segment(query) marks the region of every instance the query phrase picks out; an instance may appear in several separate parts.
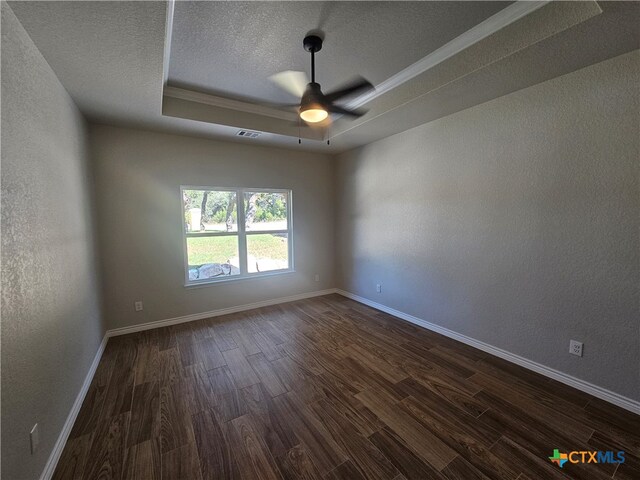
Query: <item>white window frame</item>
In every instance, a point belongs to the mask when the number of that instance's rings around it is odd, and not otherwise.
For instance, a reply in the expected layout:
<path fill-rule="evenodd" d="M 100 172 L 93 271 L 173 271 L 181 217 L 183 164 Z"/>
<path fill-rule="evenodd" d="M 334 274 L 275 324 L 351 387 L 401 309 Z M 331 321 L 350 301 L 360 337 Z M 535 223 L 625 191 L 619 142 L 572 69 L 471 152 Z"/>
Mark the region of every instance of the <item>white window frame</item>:
<path fill-rule="evenodd" d="M 257 278 L 294 272 L 293 228 L 292 193 L 291 189 L 274 188 L 222 187 L 181 185 L 180 189 L 181 215 L 181 228 L 183 240 L 185 287 L 190 287 L 218 283 Z M 187 233 L 185 226 L 186 215 L 184 201 L 184 190 L 236 192 L 237 232 L 211 232 Z M 224 276 L 200 280 L 189 280 L 188 248 L 187 241 L 188 237 L 214 237 L 217 236 L 237 236 L 240 268 L 240 274 Z M 287 230 L 246 231 L 245 224 L 245 213 L 244 196 L 245 192 L 272 193 L 287 194 Z M 262 234 L 276 234 L 278 233 L 287 234 L 288 258 L 288 268 L 261 272 L 248 273 L 247 265 L 247 236 Z"/>

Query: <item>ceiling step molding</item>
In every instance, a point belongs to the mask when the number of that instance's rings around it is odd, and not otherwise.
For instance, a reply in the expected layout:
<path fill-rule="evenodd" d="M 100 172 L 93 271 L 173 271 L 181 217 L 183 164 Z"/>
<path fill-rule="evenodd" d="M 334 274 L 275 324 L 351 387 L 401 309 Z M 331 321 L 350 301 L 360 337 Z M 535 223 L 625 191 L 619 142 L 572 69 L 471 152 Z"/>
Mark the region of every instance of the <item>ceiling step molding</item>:
<path fill-rule="evenodd" d="M 176 87 L 166 86 L 164 89 L 164 96 L 218 107 L 250 113 L 294 122 L 298 119 L 295 112 L 289 112 L 278 109 L 249 102 L 227 98 L 196 91 Z"/>
<path fill-rule="evenodd" d="M 163 88 L 167 86 L 168 80 L 171 45 L 173 28 L 173 21 L 175 4 L 175 0 L 168 0 L 166 10 L 165 36 L 163 56 Z"/>

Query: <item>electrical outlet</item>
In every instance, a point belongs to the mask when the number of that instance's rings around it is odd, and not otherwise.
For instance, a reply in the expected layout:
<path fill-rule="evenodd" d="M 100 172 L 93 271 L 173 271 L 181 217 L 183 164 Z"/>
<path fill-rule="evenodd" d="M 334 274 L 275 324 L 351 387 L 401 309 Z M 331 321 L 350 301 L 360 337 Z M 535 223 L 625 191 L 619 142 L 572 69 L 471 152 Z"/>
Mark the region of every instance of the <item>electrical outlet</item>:
<path fill-rule="evenodd" d="M 381 284 L 376 284 L 376 291 L 377 293 L 381 293 Z"/>
<path fill-rule="evenodd" d="M 143 310 L 143 302 L 141 301 L 136 301 L 134 305 L 136 313 Z"/>
<path fill-rule="evenodd" d="M 570 340 L 570 344 L 569 353 L 578 356 L 582 357 L 583 355 L 583 343 L 574 340 Z"/>
<path fill-rule="evenodd" d="M 39 443 L 39 427 L 37 423 L 33 426 L 33 427 L 30 432 L 30 437 L 31 455 L 35 454 Z"/>
<path fill-rule="evenodd" d="M 316 281 L 314 282 L 318 282 L 320 281 L 320 277 L 319 274 L 315 274 L 314 280 Z"/>

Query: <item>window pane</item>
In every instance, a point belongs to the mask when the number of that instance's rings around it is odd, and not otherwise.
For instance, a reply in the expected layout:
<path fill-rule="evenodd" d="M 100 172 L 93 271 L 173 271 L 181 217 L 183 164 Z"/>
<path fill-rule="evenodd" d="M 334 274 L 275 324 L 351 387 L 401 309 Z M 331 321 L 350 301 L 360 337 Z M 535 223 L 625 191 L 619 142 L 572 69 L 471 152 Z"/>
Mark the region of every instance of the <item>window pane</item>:
<path fill-rule="evenodd" d="M 289 268 L 288 255 L 288 235 L 284 233 L 282 234 L 257 234 L 247 235 L 247 250 L 248 256 L 247 263 L 248 273 L 262 272 Z"/>
<path fill-rule="evenodd" d="M 245 192 L 244 197 L 245 206 L 246 230 L 250 231 L 281 230 L 288 230 L 287 215 L 287 207 L 288 193 L 254 192 Z"/>
<path fill-rule="evenodd" d="M 183 195 L 185 218 L 185 226 L 186 232 L 192 233 L 215 232 L 237 232 L 237 212 L 236 193 L 232 191 L 185 190 L 183 190 Z"/>
<path fill-rule="evenodd" d="M 240 274 L 239 265 L 238 236 L 234 235 L 228 236 L 204 237 L 187 237 L 188 266 L 189 280 L 192 281 L 216 278 L 222 278 Z"/>

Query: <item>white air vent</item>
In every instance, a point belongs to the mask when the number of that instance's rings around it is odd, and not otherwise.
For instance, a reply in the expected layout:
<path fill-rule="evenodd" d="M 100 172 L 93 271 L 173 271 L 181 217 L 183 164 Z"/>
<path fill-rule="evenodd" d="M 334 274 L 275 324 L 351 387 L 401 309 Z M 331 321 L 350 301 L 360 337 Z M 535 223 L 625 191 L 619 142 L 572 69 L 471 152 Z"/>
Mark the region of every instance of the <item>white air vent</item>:
<path fill-rule="evenodd" d="M 256 138 L 260 136 L 261 132 L 245 130 L 241 130 L 237 132 L 236 136 L 251 138 Z"/>

